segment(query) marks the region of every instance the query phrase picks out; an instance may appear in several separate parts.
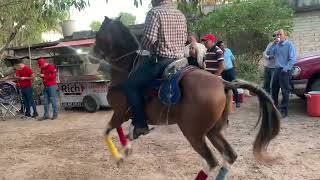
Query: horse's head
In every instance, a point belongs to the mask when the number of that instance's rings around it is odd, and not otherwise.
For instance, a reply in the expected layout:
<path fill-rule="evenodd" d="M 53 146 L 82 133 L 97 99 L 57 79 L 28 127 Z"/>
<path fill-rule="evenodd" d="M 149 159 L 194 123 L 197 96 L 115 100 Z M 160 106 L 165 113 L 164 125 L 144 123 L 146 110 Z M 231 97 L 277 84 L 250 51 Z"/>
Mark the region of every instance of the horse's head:
<path fill-rule="evenodd" d="M 133 34 L 129 31 L 129 29 L 120 22 L 119 19 L 113 20 L 107 17 L 106 16 L 99 30 L 96 35 L 96 39 L 95 44 L 93 48 L 93 54 L 94 56 L 99 58 L 100 59 L 105 59 L 111 63 L 113 62 L 111 61 L 120 57 L 129 52 L 137 50 L 139 47 L 139 45 L 136 39 Z"/>

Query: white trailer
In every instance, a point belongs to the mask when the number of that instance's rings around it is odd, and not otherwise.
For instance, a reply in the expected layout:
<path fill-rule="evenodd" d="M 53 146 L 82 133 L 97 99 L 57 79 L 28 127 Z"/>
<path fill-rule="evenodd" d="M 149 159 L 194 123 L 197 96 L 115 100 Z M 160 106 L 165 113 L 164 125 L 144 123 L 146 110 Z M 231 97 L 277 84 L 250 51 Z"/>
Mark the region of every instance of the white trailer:
<path fill-rule="evenodd" d="M 88 112 L 95 112 L 101 107 L 110 107 L 110 106 L 107 100 L 108 86 L 110 81 L 108 80 L 95 80 L 93 81 L 71 81 L 58 83 L 61 107 L 64 108 L 82 107 Z"/>

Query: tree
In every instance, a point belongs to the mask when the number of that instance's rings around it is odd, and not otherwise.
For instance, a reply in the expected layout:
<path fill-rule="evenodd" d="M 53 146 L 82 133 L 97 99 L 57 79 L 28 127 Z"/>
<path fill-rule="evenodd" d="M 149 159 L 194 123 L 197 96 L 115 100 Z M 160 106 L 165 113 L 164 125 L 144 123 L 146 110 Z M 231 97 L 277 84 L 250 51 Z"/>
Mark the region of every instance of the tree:
<path fill-rule="evenodd" d="M 118 17 L 120 17 L 120 20 L 123 24 L 128 26 L 131 25 L 135 24 L 136 18 L 137 17 L 129 13 L 124 12 L 120 12 Z"/>
<path fill-rule="evenodd" d="M 133 0 L 135 6 L 138 7 L 140 5 L 141 7 L 142 3 L 142 0 Z M 105 1 L 108 3 L 108 0 Z"/>
<path fill-rule="evenodd" d="M 100 21 L 92 21 L 90 25 L 91 30 L 96 31 L 98 31 L 100 29 L 101 25 L 102 25 Z"/>
<path fill-rule="evenodd" d="M 60 23 L 64 20 L 68 18 L 69 11 L 71 7 L 76 7 L 79 11 L 83 9 L 89 5 L 89 0 L 18 0 L 1 0 L 0 5 L 0 10 L 1 14 L 0 21 L 0 58 L 6 48 L 8 48 L 16 37 L 20 37 L 22 39 L 30 39 L 33 41 L 39 41 L 42 33 L 48 30 L 57 29 Z"/>

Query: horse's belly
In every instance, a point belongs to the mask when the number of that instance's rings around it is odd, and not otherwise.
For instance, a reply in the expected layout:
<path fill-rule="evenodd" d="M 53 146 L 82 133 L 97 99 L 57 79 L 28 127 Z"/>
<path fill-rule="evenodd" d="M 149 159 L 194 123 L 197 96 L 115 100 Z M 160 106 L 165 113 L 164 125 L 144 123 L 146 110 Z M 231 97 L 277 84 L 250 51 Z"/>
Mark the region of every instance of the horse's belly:
<path fill-rule="evenodd" d="M 174 113 L 175 115 L 175 106 L 171 107 L 164 106 L 158 99 L 158 98 L 155 97 L 146 104 L 145 111 L 147 115 L 147 118 L 148 124 L 153 125 L 169 125 L 177 123 L 175 121 Z"/>

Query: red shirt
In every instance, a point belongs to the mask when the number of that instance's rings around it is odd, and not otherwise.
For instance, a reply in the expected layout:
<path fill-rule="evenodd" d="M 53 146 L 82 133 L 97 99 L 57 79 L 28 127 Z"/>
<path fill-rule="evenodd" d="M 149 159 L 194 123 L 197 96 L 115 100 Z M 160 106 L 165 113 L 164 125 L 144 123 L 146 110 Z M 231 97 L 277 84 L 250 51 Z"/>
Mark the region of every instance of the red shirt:
<path fill-rule="evenodd" d="M 43 80 L 44 85 L 48 87 L 49 86 L 55 86 L 56 84 L 56 69 L 54 65 L 50 64 L 47 65 L 42 68 L 41 69 L 41 74 L 43 74 L 44 75 Z"/>
<path fill-rule="evenodd" d="M 21 70 L 16 70 L 16 76 L 19 77 L 31 77 L 33 73 L 32 69 L 29 67 L 25 65 Z M 17 84 L 19 84 L 19 87 L 24 88 L 31 87 L 32 85 L 32 80 L 30 79 L 26 79 L 24 80 L 19 80 L 18 79 Z"/>

